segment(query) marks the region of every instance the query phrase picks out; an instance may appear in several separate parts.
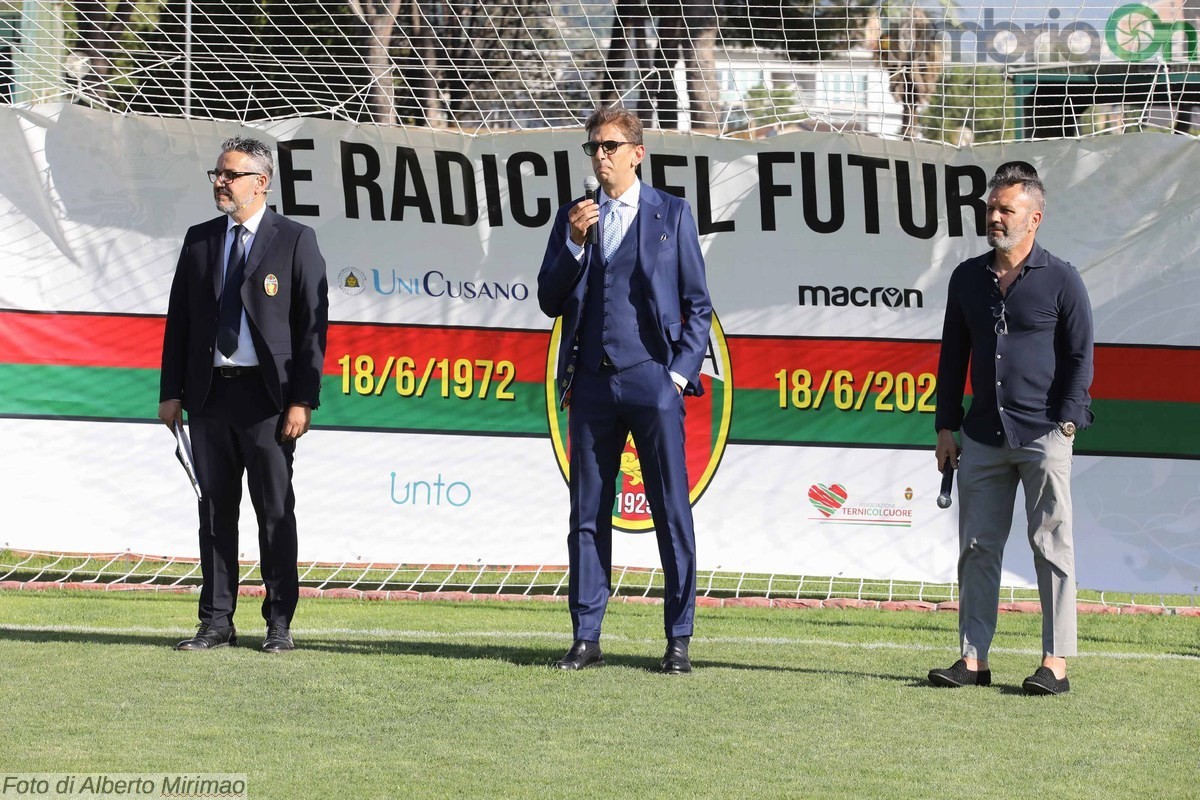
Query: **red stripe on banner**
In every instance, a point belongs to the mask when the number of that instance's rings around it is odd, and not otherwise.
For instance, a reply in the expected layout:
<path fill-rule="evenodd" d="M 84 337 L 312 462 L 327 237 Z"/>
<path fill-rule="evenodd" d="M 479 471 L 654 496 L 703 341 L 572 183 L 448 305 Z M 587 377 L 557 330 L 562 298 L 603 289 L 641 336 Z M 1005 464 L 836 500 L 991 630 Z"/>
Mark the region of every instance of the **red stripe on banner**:
<path fill-rule="evenodd" d="M 160 368 L 164 321 L 162 317 L 69 314 L 4 311 L 0 313 L 0 363 L 21 364 L 139 368 Z"/>
<path fill-rule="evenodd" d="M 159 368 L 164 319 L 156 316 L 112 315 L 0 311 L 0 363 L 125 368 Z M 369 355 L 377 360 L 408 355 L 421 365 L 439 359 L 511 360 L 522 382 L 544 374 L 549 333 L 539 331 L 333 323 L 330 327 L 325 373 L 340 374 L 339 358 Z M 938 341 L 898 341 L 875 339 L 822 339 L 728 336 L 728 343 L 739 389 L 778 389 L 778 372 L 803 369 L 812 374 L 818 385 L 825 372 L 850 371 L 859 386 L 869 371 L 937 373 Z M 1090 392 L 1096 399 L 1200 403 L 1200 348 L 1175 348 L 1129 345 L 1097 345 L 1095 355 L 1095 378 Z M 687 435 L 705 435 L 690 428 Z"/>
<path fill-rule="evenodd" d="M 125 368 L 160 368 L 164 317 L 0 311 L 0 363 Z M 370 355 L 384 363 L 388 356 L 409 356 L 422 365 L 431 359 L 511 361 L 522 381 L 544 381 L 549 332 L 445 327 L 431 328 L 331 323 L 330 327 L 325 374 L 341 374 L 340 357 Z"/>
<path fill-rule="evenodd" d="M 720 406 L 717 398 L 712 398 L 712 403 L 702 403 L 694 399 L 684 401 L 685 414 L 684 423 L 686 445 L 685 449 L 686 467 L 690 485 L 694 486 L 706 470 L 713 451 L 713 424 L 712 414 L 720 414 Z M 711 398 L 714 389 L 711 377 L 701 374 L 700 380 L 707 397 Z"/>
<path fill-rule="evenodd" d="M 356 358 L 361 355 L 369 355 L 382 365 L 391 356 L 412 358 L 422 369 L 432 360 L 448 359 L 451 364 L 458 359 L 501 361 L 512 362 L 520 381 L 527 382 L 544 381 L 550 332 L 446 327 L 431 328 L 354 324 L 331 324 L 324 368 L 326 374 L 341 374 L 342 368 L 337 361 L 347 355 Z"/>
<path fill-rule="evenodd" d="M 871 339 L 825 339 L 741 337 L 730 335 L 727 339 L 738 389 L 761 389 L 778 388 L 777 374 L 781 371 L 807 370 L 819 379 L 827 371 L 849 370 L 861 379 L 870 370 L 880 370 L 936 373 L 939 347 L 938 342 L 914 342 Z"/>
<path fill-rule="evenodd" d="M 1098 345 L 1094 357 L 1095 376 L 1090 392 L 1095 399 L 1140 400 L 1194 403 L 1200 402 L 1200 348 L 1169 348 L 1137 346 Z"/>
<path fill-rule="evenodd" d="M 855 376 L 855 384 L 859 386 L 869 372 L 936 373 L 940 345 L 937 341 L 921 342 L 868 339 L 835 339 L 773 338 L 727 336 L 738 389 L 779 389 L 779 371 L 807 370 L 813 377 L 815 391 L 826 372 L 848 371 Z M 1200 348 L 1171 348 L 1130 345 L 1097 345 L 1095 349 L 1095 375 L 1090 394 L 1097 399 L 1193 403 L 1200 402 Z"/>

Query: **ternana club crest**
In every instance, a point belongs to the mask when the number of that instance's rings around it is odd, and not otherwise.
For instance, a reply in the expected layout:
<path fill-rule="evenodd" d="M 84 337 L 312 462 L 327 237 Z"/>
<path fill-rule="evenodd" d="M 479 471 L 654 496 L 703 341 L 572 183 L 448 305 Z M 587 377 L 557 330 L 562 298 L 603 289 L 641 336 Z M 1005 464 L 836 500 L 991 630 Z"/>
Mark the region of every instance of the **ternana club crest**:
<path fill-rule="evenodd" d="M 685 443 L 690 503 L 694 506 L 709 485 L 724 453 L 730 427 L 733 393 L 732 373 L 727 344 L 715 312 L 712 318 L 708 352 L 702 366 L 700 379 L 705 391 L 703 396 L 686 398 Z M 653 530 L 653 525 L 643 483 L 636 445 L 630 436 L 621 457 L 612 521 L 614 529 L 635 533 Z M 551 437 L 558 463 L 565 480 L 569 480 L 568 433 L 568 411 L 560 408 L 555 383 L 558 352 L 561 344 L 561 317 L 554 322 L 546 363 L 546 404 Z"/>

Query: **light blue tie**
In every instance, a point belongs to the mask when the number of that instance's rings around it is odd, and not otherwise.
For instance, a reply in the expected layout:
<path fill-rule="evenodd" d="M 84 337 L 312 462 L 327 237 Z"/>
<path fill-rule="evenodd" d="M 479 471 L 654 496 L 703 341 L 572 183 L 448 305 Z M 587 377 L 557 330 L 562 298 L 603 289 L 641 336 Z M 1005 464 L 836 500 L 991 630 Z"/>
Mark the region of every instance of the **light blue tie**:
<path fill-rule="evenodd" d="M 605 263 L 609 262 L 620 244 L 622 236 L 618 206 L 618 202 L 610 199 L 607 203 L 608 209 L 602 223 L 602 253 Z"/>

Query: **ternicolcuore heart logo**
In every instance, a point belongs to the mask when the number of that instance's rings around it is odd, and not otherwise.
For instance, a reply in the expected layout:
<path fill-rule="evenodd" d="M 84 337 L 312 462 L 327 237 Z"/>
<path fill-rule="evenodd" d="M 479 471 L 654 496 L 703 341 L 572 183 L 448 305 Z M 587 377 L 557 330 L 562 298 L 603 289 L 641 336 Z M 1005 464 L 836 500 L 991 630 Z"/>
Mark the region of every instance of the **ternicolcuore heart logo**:
<path fill-rule="evenodd" d="M 685 453 L 689 483 L 689 501 L 694 506 L 709 485 L 724 453 L 730 427 L 733 395 L 733 381 L 728 348 L 721 326 L 714 312 L 709 341 L 709 349 L 702 366 L 700 379 L 705 389 L 704 396 L 686 398 L 685 437 Z M 614 529 L 635 533 L 654 530 L 641 473 L 641 467 L 635 444 L 630 437 L 621 456 L 612 520 Z M 551 438 L 563 478 L 569 480 L 568 412 L 560 408 L 555 383 L 558 350 L 561 344 L 561 317 L 553 326 L 546 364 L 546 402 Z"/>
<path fill-rule="evenodd" d="M 832 516 L 846 501 L 848 497 L 848 492 L 841 484 L 828 485 L 819 483 L 811 486 L 808 491 L 808 497 L 813 506 L 826 518 Z"/>

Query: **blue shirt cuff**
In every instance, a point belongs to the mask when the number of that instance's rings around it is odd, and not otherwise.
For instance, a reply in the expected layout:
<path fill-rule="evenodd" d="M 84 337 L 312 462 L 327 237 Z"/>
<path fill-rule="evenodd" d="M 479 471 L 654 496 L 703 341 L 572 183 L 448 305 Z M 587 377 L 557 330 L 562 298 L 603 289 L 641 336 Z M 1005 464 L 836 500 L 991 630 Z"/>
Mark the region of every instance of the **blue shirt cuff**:
<path fill-rule="evenodd" d="M 573 255 L 576 260 L 581 260 L 584 250 L 584 246 L 575 244 L 568 234 L 566 241 L 566 246 L 569 252 Z"/>

